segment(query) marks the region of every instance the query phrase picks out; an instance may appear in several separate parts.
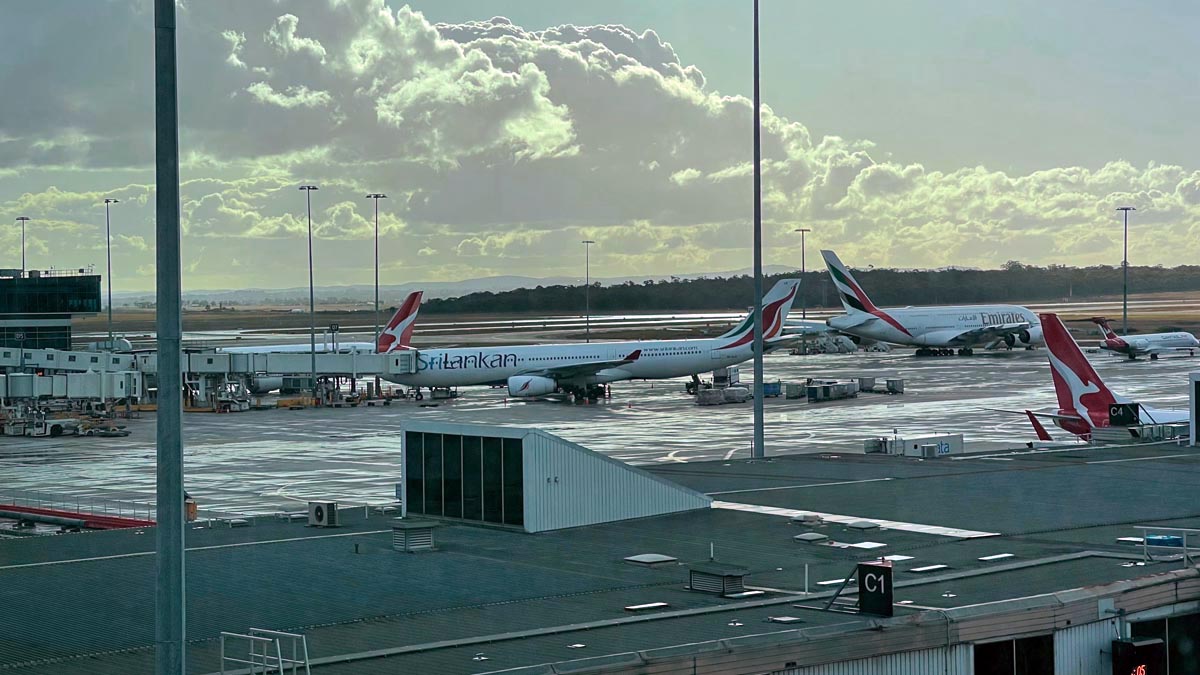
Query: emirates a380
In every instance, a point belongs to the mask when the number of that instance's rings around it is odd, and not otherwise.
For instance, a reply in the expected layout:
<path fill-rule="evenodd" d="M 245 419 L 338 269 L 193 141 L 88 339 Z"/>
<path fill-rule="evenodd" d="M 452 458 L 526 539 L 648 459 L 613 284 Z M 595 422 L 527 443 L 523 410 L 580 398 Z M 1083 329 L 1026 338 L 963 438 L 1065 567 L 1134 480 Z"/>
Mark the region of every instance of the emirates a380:
<path fill-rule="evenodd" d="M 828 319 L 827 324 L 832 328 L 861 340 L 915 346 L 919 356 L 936 355 L 971 355 L 975 346 L 1033 347 L 1043 344 L 1041 326 L 1036 315 L 1025 307 L 1010 305 L 921 306 L 883 310 L 874 305 L 850 272 L 833 251 L 821 250 L 822 255 L 847 314 Z"/>

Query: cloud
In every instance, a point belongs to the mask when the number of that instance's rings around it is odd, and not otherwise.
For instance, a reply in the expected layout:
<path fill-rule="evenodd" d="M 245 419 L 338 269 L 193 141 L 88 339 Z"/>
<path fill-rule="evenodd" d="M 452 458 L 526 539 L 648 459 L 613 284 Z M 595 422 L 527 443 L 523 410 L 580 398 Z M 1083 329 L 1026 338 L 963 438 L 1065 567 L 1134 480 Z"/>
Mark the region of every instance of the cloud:
<path fill-rule="evenodd" d="M 217 1 L 185 4 L 180 13 L 180 108 L 184 154 L 182 204 L 189 283 L 229 286 L 221 260 L 240 259 L 238 278 L 255 285 L 291 285 L 304 270 L 297 253 L 309 227 L 300 183 L 314 182 L 313 221 L 324 272 L 347 281 L 367 279 L 364 244 L 374 236 L 373 206 L 363 195 L 382 190 L 391 197 L 380 205 L 381 255 L 396 281 L 505 273 L 565 274 L 577 270 L 580 238 L 595 238 L 597 274 L 641 274 L 739 268 L 748 265 L 751 213 L 750 101 L 712 89 L 703 74 L 653 29 L 618 25 L 521 27 L 504 18 L 437 25 L 407 6 L 380 1 L 236 3 Z M 1114 207 L 1137 204 L 1136 223 L 1153 227 L 1156 236 L 1135 238 L 1131 259 L 1171 264 L 1191 262 L 1200 252 L 1200 169 L 1157 164 L 1135 166 L 1118 158 L 1099 166 L 1064 166 L 1020 175 L 973 164 L 936 172 L 917 162 L 895 163 L 868 139 L 813 135 L 804 125 L 763 106 L 763 207 L 769 263 L 796 264 L 800 255 L 795 226 L 811 226 L 810 245 L 835 247 L 851 264 L 996 266 L 1014 257 L 1028 263 L 1111 264 L 1119 259 Z M 8 175 L 0 190 L 0 217 L 31 216 L 45 226 L 36 237 L 58 230 L 79 234 L 56 248 L 71 264 L 93 262 L 102 198 L 117 196 L 121 269 L 138 269 L 153 256 L 152 18 L 135 0 L 114 0 L 95 9 L 88 22 L 60 25 L 26 3 L 0 29 L 14 53 L 39 55 L 0 72 L 0 86 L 24 95 L 0 120 L 0 163 Z M 45 46 L 51 35 L 90 58 L 54 58 Z M 0 230 L 0 246 L 13 247 L 12 228 Z M 110 43 L 131 45 L 125 50 L 100 49 Z"/>

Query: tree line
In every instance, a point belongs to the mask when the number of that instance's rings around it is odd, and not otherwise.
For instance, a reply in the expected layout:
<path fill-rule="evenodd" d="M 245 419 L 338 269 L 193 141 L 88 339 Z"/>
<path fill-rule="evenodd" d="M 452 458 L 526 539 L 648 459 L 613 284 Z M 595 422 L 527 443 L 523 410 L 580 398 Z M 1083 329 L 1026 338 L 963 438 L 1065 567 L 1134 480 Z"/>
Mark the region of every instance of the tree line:
<path fill-rule="evenodd" d="M 1042 267 L 1011 261 L 998 270 L 951 269 L 917 270 L 874 268 L 853 270 L 854 276 L 873 302 L 880 306 L 1055 301 L 1122 294 L 1122 268 L 1113 266 L 1073 267 L 1054 265 Z M 603 286 L 593 285 L 587 298 L 592 312 L 675 310 L 718 310 L 741 309 L 753 304 L 753 279 L 749 275 L 729 278 L 673 279 Z M 471 314 L 488 313 L 581 313 L 585 306 L 585 289 L 582 284 L 542 286 L 499 292 L 477 292 L 455 298 L 432 299 L 423 303 L 422 312 Z M 1129 293 L 1200 291 L 1200 266 L 1167 267 L 1129 267 Z M 801 296 L 793 306 L 840 308 L 840 301 L 826 271 L 822 270 L 768 276 L 764 282 L 764 294 L 778 279 L 802 277 Z"/>

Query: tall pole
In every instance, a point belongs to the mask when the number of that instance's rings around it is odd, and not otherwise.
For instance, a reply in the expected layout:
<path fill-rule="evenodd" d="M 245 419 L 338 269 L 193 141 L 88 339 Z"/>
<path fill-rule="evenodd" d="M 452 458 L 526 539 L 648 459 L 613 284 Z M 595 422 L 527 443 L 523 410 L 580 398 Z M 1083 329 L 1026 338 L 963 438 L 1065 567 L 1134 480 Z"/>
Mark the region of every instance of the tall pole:
<path fill-rule="evenodd" d="M 110 211 L 110 204 L 119 203 L 119 200 L 112 198 L 106 198 L 104 202 L 106 211 L 106 237 L 107 259 L 107 278 L 108 312 L 108 346 L 109 350 L 113 350 L 113 342 L 114 338 L 113 331 L 112 281 L 111 238 Z"/>
<path fill-rule="evenodd" d="M 25 225 L 31 219 L 28 217 L 23 216 L 15 218 L 21 225 L 21 263 L 22 277 L 25 276 L 26 267 L 25 244 Z"/>
<path fill-rule="evenodd" d="M 804 279 L 806 271 L 806 256 L 805 237 L 806 233 L 811 232 L 811 228 L 798 228 L 793 231 L 801 233 L 802 247 L 802 261 L 801 278 Z M 799 292 L 801 300 L 802 319 L 806 319 L 806 299 L 805 290 L 807 283 L 802 280 Z"/>
<path fill-rule="evenodd" d="M 590 246 L 596 242 L 592 240 L 583 240 L 582 242 L 585 246 L 585 341 L 590 343 Z"/>
<path fill-rule="evenodd" d="M 186 669 L 184 498 L 183 473 L 181 344 L 181 275 L 179 173 L 175 0 L 155 0 L 156 216 L 156 319 L 158 368 L 156 499 L 156 675 L 185 675 Z"/>
<path fill-rule="evenodd" d="M 374 261 L 375 269 L 374 292 L 374 310 L 375 332 L 374 334 L 377 340 L 380 333 L 380 310 L 379 287 L 379 199 L 387 198 L 386 194 L 378 193 L 367 194 L 366 198 L 374 200 L 375 210 Z"/>
<path fill-rule="evenodd" d="M 312 222 L 311 215 L 311 192 L 319 188 L 314 185 L 302 185 L 299 189 L 305 191 L 306 196 L 308 231 L 308 269 L 310 293 L 310 362 L 312 393 L 315 406 L 319 397 L 317 378 L 315 340 L 315 295 L 313 265 Z"/>
<path fill-rule="evenodd" d="M 1123 270 L 1123 334 L 1129 335 L 1128 318 L 1128 306 L 1127 302 L 1128 290 L 1128 220 L 1129 212 L 1136 209 L 1130 206 L 1123 206 L 1116 209 L 1123 212 L 1124 218 L 1124 246 L 1122 266 Z"/>
<path fill-rule="evenodd" d="M 754 428 L 752 458 L 765 458 L 764 433 L 764 382 L 763 365 L 764 349 L 762 303 L 763 294 L 762 261 L 761 166 L 760 125 L 759 0 L 754 0 L 753 13 L 753 138 L 754 242 L 753 246 L 754 298 L 753 312 L 754 320 L 753 361 L 754 383 Z"/>

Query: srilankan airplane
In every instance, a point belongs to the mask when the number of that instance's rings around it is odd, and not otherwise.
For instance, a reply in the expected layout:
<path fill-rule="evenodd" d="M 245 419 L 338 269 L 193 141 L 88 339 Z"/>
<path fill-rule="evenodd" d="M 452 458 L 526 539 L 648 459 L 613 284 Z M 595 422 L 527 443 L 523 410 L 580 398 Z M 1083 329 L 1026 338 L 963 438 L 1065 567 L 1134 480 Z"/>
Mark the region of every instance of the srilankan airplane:
<path fill-rule="evenodd" d="M 909 307 L 885 310 L 876 307 L 833 251 L 821 251 L 846 313 L 828 319 L 827 324 L 838 331 L 865 340 L 915 346 L 917 356 L 943 355 L 972 355 L 974 346 L 1004 344 L 1011 348 L 1019 345 L 1028 348 L 1042 344 L 1042 330 L 1036 316 L 1027 308 L 1011 305 L 985 305 Z"/>
<path fill-rule="evenodd" d="M 417 352 L 417 373 L 388 375 L 389 381 L 418 388 L 481 385 L 506 385 L 510 396 L 526 398 L 562 394 L 573 394 L 577 400 L 600 398 L 605 384 L 628 379 L 660 379 L 687 376 L 738 364 L 752 358 L 754 311 L 735 327 L 717 338 L 610 342 L 468 348 L 422 349 Z M 796 296 L 799 280 L 780 280 L 762 300 L 764 344 L 769 348 L 794 340 L 782 334 L 787 315 Z"/>
<path fill-rule="evenodd" d="M 1122 354 L 1133 360 L 1142 355 L 1148 355 L 1151 360 L 1156 360 L 1160 355 L 1185 352 L 1192 356 L 1200 346 L 1200 341 L 1192 334 L 1185 332 L 1157 333 L 1134 336 L 1118 336 L 1111 329 L 1105 317 L 1094 317 L 1090 319 L 1101 328 L 1105 338 L 1099 345 L 1100 349 L 1118 354 Z"/>
<path fill-rule="evenodd" d="M 1112 417 L 1123 415 L 1132 402 L 1127 398 L 1117 394 L 1107 387 L 1056 314 L 1048 313 L 1040 315 L 1051 372 L 1059 408 L 1054 414 L 1027 410 L 1005 410 L 1001 411 L 1026 415 L 1031 420 L 1040 441 L 1052 440 L 1037 418 L 1049 418 L 1059 427 L 1085 440 L 1090 440 L 1095 429 L 1113 426 Z M 1163 424 L 1188 422 L 1191 414 L 1185 410 L 1166 410 L 1137 405 L 1138 423 Z M 1136 425 L 1130 427 L 1130 435 L 1136 439 L 1139 432 Z"/>

